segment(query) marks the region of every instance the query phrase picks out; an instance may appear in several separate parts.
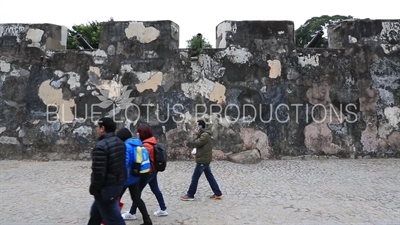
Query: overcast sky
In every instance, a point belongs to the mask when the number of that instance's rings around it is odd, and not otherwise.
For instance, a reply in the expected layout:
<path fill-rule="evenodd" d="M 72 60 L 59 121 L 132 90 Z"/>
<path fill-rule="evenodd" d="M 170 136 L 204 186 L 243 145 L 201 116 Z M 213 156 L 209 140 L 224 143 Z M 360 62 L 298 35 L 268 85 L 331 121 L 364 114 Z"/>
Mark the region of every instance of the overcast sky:
<path fill-rule="evenodd" d="M 113 17 L 115 21 L 139 21 L 172 20 L 180 26 L 180 48 L 186 47 L 186 41 L 196 34 L 201 32 L 215 48 L 216 25 L 225 20 L 292 20 L 297 28 L 309 18 L 324 15 L 351 15 L 357 18 L 384 19 L 400 19 L 400 0 L 334 0 L 330 1 L 322 0 L 206 0 L 96 0 L 0 0 L 0 23 L 51 23 L 71 27 L 72 25 L 85 23 L 89 21 L 106 21 Z"/>

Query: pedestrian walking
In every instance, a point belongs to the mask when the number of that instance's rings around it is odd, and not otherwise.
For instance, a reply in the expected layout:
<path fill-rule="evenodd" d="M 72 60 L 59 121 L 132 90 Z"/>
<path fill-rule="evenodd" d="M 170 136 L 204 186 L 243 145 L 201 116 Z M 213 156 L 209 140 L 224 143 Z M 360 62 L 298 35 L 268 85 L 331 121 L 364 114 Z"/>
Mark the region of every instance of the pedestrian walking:
<path fill-rule="evenodd" d="M 212 139 L 212 133 L 211 129 L 206 127 L 205 121 L 199 119 L 196 124 L 194 142 L 196 150 L 195 154 L 196 161 L 196 165 L 192 177 L 191 183 L 187 192 L 188 193 L 181 197 L 181 200 L 186 201 L 193 201 L 196 193 L 200 176 L 204 173 L 209 184 L 214 194 L 210 196 L 209 195 L 210 199 L 215 199 L 222 200 L 223 196 L 218 184 L 211 170 L 210 164 L 212 160 L 212 150 L 213 146 Z"/>
<path fill-rule="evenodd" d="M 149 215 L 145 204 L 140 195 L 140 182 L 141 176 L 146 177 L 149 175 L 140 175 L 140 170 L 145 170 L 150 171 L 150 161 L 148 155 L 142 154 L 144 150 L 140 147 L 143 145 L 140 139 L 136 138 L 132 138 L 131 132 L 126 128 L 121 128 L 117 133 L 117 137 L 124 141 L 126 146 L 126 165 L 128 176 L 128 180 L 124 183 L 124 187 L 119 197 L 122 199 L 124 193 L 128 188 L 133 203 L 130 210 L 121 214 L 120 216 L 125 220 L 136 220 L 137 218 L 133 212 L 133 204 L 135 204 L 135 211 L 136 209 L 136 204 L 142 215 L 144 223 L 140 225 L 153 225 Z M 136 173 L 131 172 L 136 169 Z"/>
<path fill-rule="evenodd" d="M 138 138 L 142 141 L 144 147 L 148 150 L 151 164 L 150 170 L 150 174 L 145 178 L 141 179 L 140 186 L 142 192 L 146 185 L 149 185 L 152 192 L 155 196 L 158 202 L 160 208 L 156 211 L 154 213 L 155 216 L 167 216 L 168 214 L 167 209 L 162 192 L 161 191 L 158 184 L 158 178 L 157 180 L 158 172 L 154 166 L 155 158 L 155 146 L 158 142 L 154 136 L 150 127 L 146 126 L 140 126 L 137 130 L 137 134 Z M 133 208 L 133 214 L 137 213 L 136 212 L 136 206 L 134 202 L 132 206 Z"/>
<path fill-rule="evenodd" d="M 103 117 L 98 121 L 97 128 L 98 141 L 92 152 L 92 167 L 91 180 L 89 190 L 90 194 L 94 196 L 94 201 L 91 208 L 88 225 L 100 225 L 103 219 L 107 225 L 126 225 L 120 214 L 118 202 L 118 198 L 123 188 L 123 184 L 126 179 L 126 165 L 125 167 L 126 149 L 124 143 L 115 135 L 116 123 L 111 118 Z"/>

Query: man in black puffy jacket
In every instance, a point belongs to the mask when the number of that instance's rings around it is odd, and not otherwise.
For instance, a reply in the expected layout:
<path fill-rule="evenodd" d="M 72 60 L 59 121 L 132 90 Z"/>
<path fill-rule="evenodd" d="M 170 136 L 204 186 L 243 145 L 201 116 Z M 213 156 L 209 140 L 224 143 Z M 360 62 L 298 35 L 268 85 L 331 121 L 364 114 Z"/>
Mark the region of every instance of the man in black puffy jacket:
<path fill-rule="evenodd" d="M 123 184 L 126 179 L 126 168 L 125 164 L 126 154 L 126 148 L 124 142 L 115 136 L 116 124 L 111 118 L 105 117 L 100 119 L 97 126 L 98 142 L 92 152 L 92 168 L 91 181 L 89 190 L 90 194 L 94 196 L 94 201 L 91 210 L 88 225 L 100 225 L 103 218 L 107 225 L 126 225 L 120 214 L 118 199 L 123 187 Z"/>

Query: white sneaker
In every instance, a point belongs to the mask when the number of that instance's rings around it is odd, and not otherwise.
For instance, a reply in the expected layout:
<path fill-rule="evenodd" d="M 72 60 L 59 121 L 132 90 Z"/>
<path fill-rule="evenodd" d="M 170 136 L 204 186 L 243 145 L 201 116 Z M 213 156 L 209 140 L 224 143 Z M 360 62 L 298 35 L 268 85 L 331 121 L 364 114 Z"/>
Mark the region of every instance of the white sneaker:
<path fill-rule="evenodd" d="M 128 211 L 124 212 L 122 215 L 121 213 L 121 217 L 125 220 L 136 220 L 137 218 L 136 216 L 132 214 Z"/>
<path fill-rule="evenodd" d="M 167 216 L 168 214 L 168 212 L 166 211 L 164 211 L 160 209 L 158 211 L 154 212 L 154 215 L 157 216 Z"/>

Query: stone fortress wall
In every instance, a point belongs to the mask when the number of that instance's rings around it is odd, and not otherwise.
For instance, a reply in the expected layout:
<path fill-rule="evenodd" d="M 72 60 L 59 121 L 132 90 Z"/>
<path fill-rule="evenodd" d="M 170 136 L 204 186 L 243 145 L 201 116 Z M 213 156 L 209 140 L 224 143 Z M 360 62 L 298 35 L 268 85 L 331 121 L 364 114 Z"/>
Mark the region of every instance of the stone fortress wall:
<path fill-rule="evenodd" d="M 179 49 L 179 26 L 171 21 L 142 22 L 138 21 L 105 22 L 102 29 L 99 48 L 91 50 L 66 50 L 67 28 L 51 24 L 0 24 L 0 159 L 32 159 L 47 160 L 70 159 L 89 159 L 91 149 L 96 141 L 96 120 L 105 115 L 115 116 L 119 127 L 127 126 L 134 130 L 140 123 L 152 126 L 156 137 L 168 148 L 170 159 L 187 159 L 193 146 L 192 140 L 195 121 L 201 117 L 210 125 L 214 135 L 214 155 L 216 159 L 224 159 L 233 153 L 244 152 L 260 153 L 261 159 L 278 159 L 284 157 L 311 156 L 362 157 L 366 156 L 391 157 L 400 155 L 400 20 L 346 20 L 328 29 L 329 48 L 296 48 L 293 21 L 224 21 L 216 27 L 217 45 L 215 49 L 206 49 L 196 58 L 188 57 L 188 49 Z"/>

